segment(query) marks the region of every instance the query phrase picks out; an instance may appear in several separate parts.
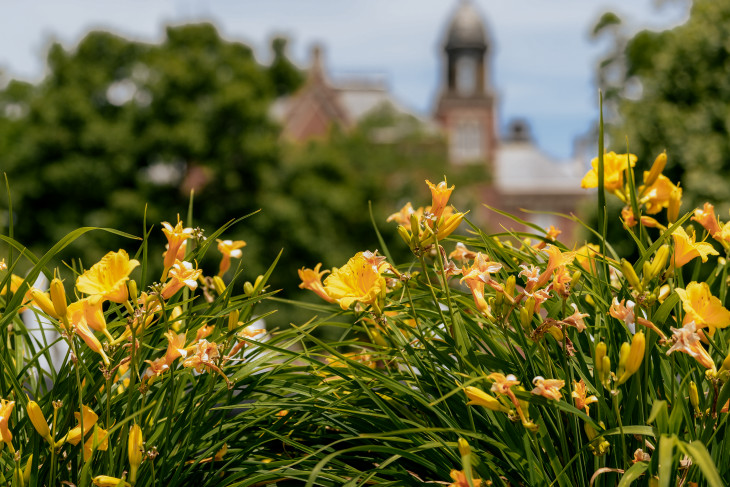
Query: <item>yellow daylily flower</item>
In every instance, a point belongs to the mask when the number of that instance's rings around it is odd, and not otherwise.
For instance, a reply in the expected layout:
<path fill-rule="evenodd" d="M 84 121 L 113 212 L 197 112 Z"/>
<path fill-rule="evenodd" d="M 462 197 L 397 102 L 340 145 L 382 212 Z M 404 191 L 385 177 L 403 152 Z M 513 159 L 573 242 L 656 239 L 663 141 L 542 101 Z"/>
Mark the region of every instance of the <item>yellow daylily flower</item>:
<path fill-rule="evenodd" d="M 573 389 L 572 396 L 575 401 L 575 405 L 577 409 L 584 409 L 586 414 L 589 415 L 589 404 L 598 402 L 598 398 L 594 395 L 588 396 L 585 382 L 581 379 L 580 381 L 573 381 Z"/>
<path fill-rule="evenodd" d="M 77 290 L 81 293 L 100 297 L 104 300 L 108 300 L 117 303 L 124 303 L 128 298 L 127 281 L 132 270 L 141 264 L 136 260 L 130 258 L 126 251 L 121 249 L 117 252 L 109 252 L 97 263 L 77 278 L 76 285 Z"/>
<path fill-rule="evenodd" d="M 633 169 L 635 165 L 637 158 L 634 154 L 617 154 L 613 152 L 604 154 L 604 188 L 611 192 L 623 189 L 623 174 L 627 167 L 627 159 Z M 591 162 L 592 169 L 583 177 L 581 184 L 581 188 L 594 188 L 598 186 L 598 158 L 596 157 Z"/>
<path fill-rule="evenodd" d="M 644 195 L 641 201 L 645 203 L 646 207 L 647 214 L 654 214 L 658 213 L 664 208 L 668 208 L 672 193 L 677 187 L 665 175 L 659 175 L 655 181 L 648 187 L 640 187 L 639 192 Z M 644 178 L 647 179 L 649 172 L 644 172 Z"/>
<path fill-rule="evenodd" d="M 465 472 L 453 469 L 450 473 L 451 478 L 454 482 L 447 487 L 469 487 L 470 485 Z M 472 476 L 471 480 L 474 487 L 482 487 L 482 480 Z"/>
<path fill-rule="evenodd" d="M 411 215 L 415 213 L 411 203 L 407 202 L 399 211 L 392 214 L 386 219 L 386 222 L 394 221 L 400 225 L 403 225 L 406 229 L 411 230 L 411 225 L 410 221 L 411 219 Z M 421 213 L 424 211 L 421 207 Z"/>
<path fill-rule="evenodd" d="M 218 275 L 222 276 L 227 272 L 231 264 L 230 258 L 239 258 L 243 255 L 241 249 L 247 245 L 245 241 L 241 240 L 234 241 L 230 240 L 221 240 L 217 239 L 218 244 L 217 248 L 222 254 Z"/>
<path fill-rule="evenodd" d="M 16 452 L 12 444 L 12 434 L 9 429 L 9 420 L 15 405 L 15 401 L 7 401 L 3 399 L 0 399 L 0 438 L 4 443 L 8 445 L 11 452 Z"/>
<path fill-rule="evenodd" d="M 700 283 L 692 281 L 688 284 L 685 289 L 677 288 L 675 290 L 681 299 L 685 313 L 683 325 L 693 321 L 699 329 L 706 327 L 709 328 L 710 335 L 713 335 L 716 328 L 724 328 L 730 325 L 730 311 L 726 309 L 718 298 L 712 295 L 709 286 L 704 282 Z"/>
<path fill-rule="evenodd" d="M 672 234 L 674 245 L 674 255 L 673 262 L 675 267 L 680 267 L 684 265 L 688 262 L 697 257 L 701 258 L 702 262 L 706 262 L 709 255 L 720 255 L 710 243 L 702 242 L 696 242 L 694 235 L 690 237 L 680 225 Z"/>
<path fill-rule="evenodd" d="M 318 263 L 314 269 L 303 268 L 298 270 L 299 277 L 303 281 L 299 284 L 299 288 L 311 290 L 327 302 L 334 302 L 334 299 L 327 294 L 321 279 L 326 274 L 330 272 L 329 270 L 320 271 L 322 263 Z"/>
<path fill-rule="evenodd" d="M 374 253 L 367 251 L 358 253 L 353 257 L 342 267 L 333 269 L 331 274 L 324 280 L 324 289 L 327 295 L 336 301 L 344 311 L 349 308 L 353 303 L 357 302 L 363 305 L 373 305 L 386 291 L 386 282 L 382 274 L 390 266 L 383 261 L 384 257 L 379 257 Z"/>

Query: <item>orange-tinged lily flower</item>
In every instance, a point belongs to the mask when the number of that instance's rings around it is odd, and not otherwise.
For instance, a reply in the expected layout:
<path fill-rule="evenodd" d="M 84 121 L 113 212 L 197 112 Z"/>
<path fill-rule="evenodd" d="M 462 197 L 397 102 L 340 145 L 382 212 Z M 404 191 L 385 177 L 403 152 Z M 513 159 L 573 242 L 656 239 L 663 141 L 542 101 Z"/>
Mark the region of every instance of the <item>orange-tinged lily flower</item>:
<path fill-rule="evenodd" d="M 382 274 L 390 266 L 384 262 L 376 263 L 369 256 L 374 254 L 367 252 L 359 252 L 342 267 L 333 269 L 331 274 L 324 280 L 324 289 L 326 294 L 339 303 L 342 309 L 346 310 L 355 302 L 365 305 L 375 304 L 378 299 L 386 290 L 386 282 Z"/>
<path fill-rule="evenodd" d="M 722 229 L 720 225 L 719 219 L 715 214 L 713 205 L 707 202 L 703 205 L 703 209 L 695 209 L 694 214 L 690 219 L 696 221 L 705 228 L 712 237 L 714 237 L 721 232 Z"/>
<path fill-rule="evenodd" d="M 468 261 L 476 258 L 477 252 L 472 251 L 467 248 L 462 242 L 457 242 L 454 251 L 449 254 L 449 259 L 453 259 L 462 262 Z"/>
<path fill-rule="evenodd" d="M 634 313 L 635 303 L 630 300 L 625 304 L 626 300 L 622 299 L 620 303 L 617 298 L 614 296 L 612 304 L 609 309 L 609 314 L 613 317 L 624 322 L 629 327 L 635 323 L 635 315 Z"/>
<path fill-rule="evenodd" d="M 584 409 L 586 414 L 589 415 L 589 404 L 598 402 L 598 398 L 594 395 L 588 396 L 585 382 L 584 382 L 582 378 L 579 382 L 573 381 L 573 389 L 572 396 L 575 401 L 575 405 L 577 409 Z"/>
<path fill-rule="evenodd" d="M 672 234 L 674 245 L 674 255 L 673 262 L 675 267 L 680 267 L 684 265 L 688 262 L 697 257 L 701 258 L 703 263 L 707 261 L 709 255 L 720 255 L 710 243 L 702 242 L 696 242 L 694 235 L 690 237 L 680 225 Z"/>
<path fill-rule="evenodd" d="M 565 385 L 565 381 L 556 379 L 544 379 L 542 376 L 538 376 L 533 379 L 533 385 L 535 386 L 531 393 L 536 395 L 540 395 L 548 399 L 552 399 L 557 401 L 562 398 L 562 394 L 559 390 Z"/>
<path fill-rule="evenodd" d="M 698 329 L 707 327 L 711 336 L 713 335 L 716 328 L 724 328 L 730 325 L 730 311 L 726 309 L 718 298 L 712 295 L 708 285 L 704 282 L 700 283 L 692 281 L 688 284 L 685 289 L 677 288 L 675 290 L 681 299 L 685 313 L 683 321 L 683 325 L 693 321 Z"/>
<path fill-rule="evenodd" d="M 504 374 L 495 372 L 488 375 L 487 378 L 494 381 L 490 391 L 501 394 L 508 394 L 508 392 L 511 392 L 511 387 L 521 384 L 512 373 L 506 376 Z"/>
<path fill-rule="evenodd" d="M 72 303 L 68 306 L 68 315 L 70 323 L 75 327 L 77 323 L 84 321 L 92 330 L 103 333 L 109 341 L 113 341 L 113 338 L 107 329 L 107 325 L 104 316 L 101 298 L 98 296 L 91 296 Z"/>
<path fill-rule="evenodd" d="M 82 319 L 74 324 L 74 332 L 95 352 L 101 355 L 105 365 L 109 366 L 109 360 L 100 342 L 88 326 L 86 320 Z"/>
<path fill-rule="evenodd" d="M 590 316 L 586 313 L 580 313 L 575 303 L 571 303 L 571 305 L 574 310 L 573 314 L 563 319 L 562 323 L 575 327 L 579 332 L 585 331 L 586 326 L 583 318 Z"/>
<path fill-rule="evenodd" d="M 649 214 L 655 214 L 660 212 L 664 208 L 668 208 L 672 192 L 677 188 L 665 175 L 659 175 L 655 181 L 648 188 L 644 189 L 644 187 L 639 188 L 640 193 L 644 195 L 642 199 L 646 206 L 646 212 Z M 644 173 L 646 179 L 649 173 L 648 171 Z"/>
<path fill-rule="evenodd" d="M 172 267 L 178 258 L 178 253 L 180 248 L 186 241 L 188 239 L 192 237 L 193 232 L 193 228 L 184 228 L 183 224 L 180 220 L 178 214 L 178 220 L 174 228 L 169 222 L 162 222 L 163 229 L 162 230 L 168 241 L 168 249 L 165 254 L 164 261 L 164 265 L 165 269 Z"/>
<path fill-rule="evenodd" d="M 164 334 L 168 341 L 168 346 L 164 357 L 166 365 L 171 366 L 174 360 L 182 356 L 185 352 L 185 347 L 186 333 L 177 334 L 170 330 Z"/>
<path fill-rule="evenodd" d="M 186 261 L 175 261 L 169 272 L 170 280 L 166 283 L 161 292 L 162 297 L 167 300 L 184 287 L 187 287 L 191 290 L 195 290 L 198 284 L 197 279 L 202 274 L 202 270 L 195 269 L 192 264 Z"/>
<path fill-rule="evenodd" d="M 451 478 L 454 482 L 447 487 L 469 487 L 470 485 L 465 472 L 453 469 L 450 473 Z M 482 479 L 472 478 L 472 485 L 475 487 L 482 487 Z"/>
<path fill-rule="evenodd" d="M 222 254 L 218 275 L 223 276 L 230 267 L 231 263 L 230 258 L 240 258 L 242 254 L 241 248 L 246 247 L 246 242 L 241 240 L 234 241 L 230 240 L 217 240 L 218 244 L 217 248 Z"/>
<path fill-rule="evenodd" d="M 322 263 L 318 263 L 314 269 L 303 268 L 298 270 L 299 277 L 303 281 L 299 284 L 299 288 L 303 289 L 307 289 L 314 292 L 323 299 L 328 302 L 334 302 L 334 299 L 327 294 L 321 280 L 324 275 L 330 272 L 329 270 L 320 271 Z"/>
<path fill-rule="evenodd" d="M 673 334 L 672 338 L 673 344 L 667 352 L 668 355 L 676 351 L 680 351 L 694 357 L 700 364 L 709 369 L 715 370 L 715 366 L 714 362 L 709 354 L 705 349 L 700 342 L 700 337 L 696 331 L 696 326 L 694 322 L 690 321 L 681 328 L 677 329 L 671 328 Z"/>
<path fill-rule="evenodd" d="M 0 438 L 4 443 L 8 445 L 11 452 L 15 451 L 12 444 L 12 434 L 9 429 L 9 420 L 15 404 L 15 401 L 8 401 L 4 400 L 0 400 Z"/>
<path fill-rule="evenodd" d="M 572 263 L 576 255 L 576 251 L 562 252 L 556 245 L 550 245 L 544 250 L 548 255 L 548 260 L 545 270 L 542 272 L 532 288 L 528 289 L 528 292 L 543 286 L 549 281 L 553 273 L 557 269 Z"/>
<path fill-rule="evenodd" d="M 397 212 L 390 215 L 386 220 L 386 222 L 394 221 L 400 225 L 403 225 L 406 229 L 411 230 L 411 225 L 410 221 L 411 219 L 411 215 L 415 212 L 410 201 Z"/>
<path fill-rule="evenodd" d="M 426 183 L 429 187 L 432 194 L 432 203 L 430 213 L 437 218 L 441 216 L 448 203 L 451 194 L 455 186 L 449 188 L 445 180 L 435 185 L 426 179 Z"/>
<path fill-rule="evenodd" d="M 99 296 L 104 300 L 108 300 L 117 303 L 122 303 L 128 299 L 128 291 L 126 283 L 132 270 L 139 265 L 138 261 L 130 258 L 126 251 L 121 249 L 117 252 L 109 252 L 97 263 L 77 278 L 76 287 L 79 292 L 90 295 Z"/>
<path fill-rule="evenodd" d="M 627 167 L 627 161 L 633 169 L 635 165 L 637 158 L 634 154 L 617 154 L 613 152 L 604 154 L 604 188 L 608 191 L 623 190 L 623 174 Z M 596 157 L 591 162 L 592 168 L 584 177 L 581 183 L 581 188 L 594 188 L 598 186 L 598 158 Z"/>

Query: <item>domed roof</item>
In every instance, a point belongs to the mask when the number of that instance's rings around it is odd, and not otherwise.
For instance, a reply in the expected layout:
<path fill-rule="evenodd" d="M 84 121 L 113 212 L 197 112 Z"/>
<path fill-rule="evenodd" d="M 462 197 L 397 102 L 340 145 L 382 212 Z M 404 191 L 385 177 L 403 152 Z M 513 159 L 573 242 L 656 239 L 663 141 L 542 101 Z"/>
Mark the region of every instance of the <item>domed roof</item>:
<path fill-rule="evenodd" d="M 461 1 L 452 18 L 447 35 L 445 49 L 466 48 L 486 48 L 487 44 L 485 28 L 480 12 L 476 8 L 470 0 Z"/>

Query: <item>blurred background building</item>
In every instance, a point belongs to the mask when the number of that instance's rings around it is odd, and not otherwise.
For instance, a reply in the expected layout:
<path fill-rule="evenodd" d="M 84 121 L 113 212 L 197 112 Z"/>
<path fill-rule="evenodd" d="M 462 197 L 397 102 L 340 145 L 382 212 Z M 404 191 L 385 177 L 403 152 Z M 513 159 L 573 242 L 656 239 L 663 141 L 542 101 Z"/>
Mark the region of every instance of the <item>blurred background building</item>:
<path fill-rule="evenodd" d="M 448 159 L 451 166 L 479 165 L 485 168 L 485 181 L 473 181 L 469 189 L 483 195 L 483 202 L 532 222 L 545 229 L 553 225 L 564 230 L 563 238 L 574 243 L 578 237 L 573 221 L 557 218 L 553 213 L 576 214 L 586 194 L 579 186 L 586 167 L 582 152 L 568 161 L 554 161 L 533 142 L 528 121 L 521 119 L 510 122 L 506 133 L 499 133 L 499 101 L 492 74 L 494 44 L 482 14 L 470 0 L 461 0 L 449 18 L 444 20 L 440 82 L 432 119 L 420 119 L 422 129 L 442 132 L 447 143 Z M 291 96 L 277 100 L 271 113 L 282 126 L 282 137 L 299 142 L 326 137 L 334 125 L 348 131 L 369 114 L 385 108 L 417 118 L 417 114 L 408 111 L 388 92 L 386 83 L 366 78 L 334 83 L 328 76 L 320 45 L 312 49 L 312 58 L 304 86 Z M 477 222 L 488 225 L 492 231 L 511 230 L 521 231 L 527 229 L 494 212 L 477 211 Z M 522 209 L 535 210 L 528 214 L 522 213 Z"/>

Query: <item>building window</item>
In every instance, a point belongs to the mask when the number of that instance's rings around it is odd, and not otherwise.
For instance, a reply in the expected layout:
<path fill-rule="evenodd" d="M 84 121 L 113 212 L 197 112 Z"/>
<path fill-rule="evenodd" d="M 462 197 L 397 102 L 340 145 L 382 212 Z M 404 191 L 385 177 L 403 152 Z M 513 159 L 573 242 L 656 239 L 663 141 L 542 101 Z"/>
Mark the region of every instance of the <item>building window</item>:
<path fill-rule="evenodd" d="M 451 150 L 452 160 L 456 162 L 481 162 L 484 158 L 483 135 L 482 124 L 477 120 L 466 120 L 457 122 L 451 141 Z"/>
<path fill-rule="evenodd" d="M 477 82 L 477 64 L 474 58 L 470 57 L 459 57 L 456 62 L 456 89 L 458 94 L 462 96 L 471 96 L 476 92 Z"/>

